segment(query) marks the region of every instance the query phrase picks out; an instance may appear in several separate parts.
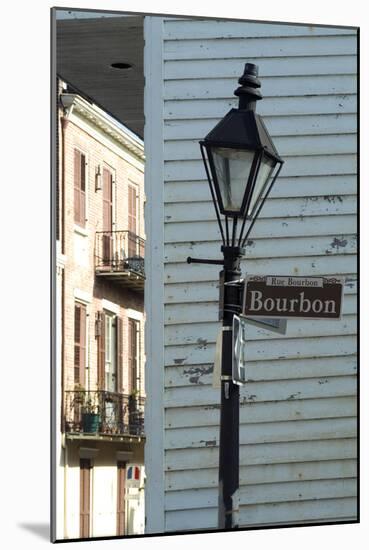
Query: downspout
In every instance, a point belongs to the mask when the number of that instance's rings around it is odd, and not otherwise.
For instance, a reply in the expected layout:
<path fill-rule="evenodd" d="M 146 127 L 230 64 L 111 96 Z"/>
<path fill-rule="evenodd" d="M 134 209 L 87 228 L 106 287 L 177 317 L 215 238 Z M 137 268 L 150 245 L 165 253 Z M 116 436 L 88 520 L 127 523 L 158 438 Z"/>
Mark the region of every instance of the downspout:
<path fill-rule="evenodd" d="M 61 250 L 62 254 L 65 254 L 65 196 L 65 180 L 66 166 L 65 143 L 65 132 L 69 122 L 68 117 L 64 115 L 61 118 L 61 149 L 62 167 L 61 174 L 60 197 L 61 204 L 60 207 L 60 226 L 61 246 Z"/>
<path fill-rule="evenodd" d="M 68 448 L 67 441 L 68 440 L 64 439 L 64 508 L 63 512 L 64 520 L 64 538 L 66 539 L 68 538 L 67 523 L 67 498 L 68 466 Z"/>
<path fill-rule="evenodd" d="M 68 444 L 65 435 L 65 423 L 64 419 L 65 405 L 65 321 L 65 317 L 64 313 L 65 307 L 65 271 L 63 268 L 62 279 L 61 316 L 61 361 L 62 365 L 61 388 L 61 428 L 64 451 L 64 485 L 63 520 L 64 538 L 68 539 L 67 510 L 68 510 L 67 501 L 68 477 Z M 63 105 L 62 94 L 60 96 L 60 102 L 63 109 L 63 114 L 60 118 L 61 138 L 59 142 L 61 146 L 59 153 L 61 157 L 61 171 L 59 195 L 60 199 L 59 216 L 60 214 L 60 230 L 61 252 L 64 256 L 65 252 L 65 190 L 66 168 L 66 131 L 68 124 L 70 115 L 73 109 L 73 103 L 67 108 Z"/>
<path fill-rule="evenodd" d="M 60 117 L 61 137 L 60 143 L 61 145 L 61 149 L 59 153 L 61 157 L 61 171 L 59 195 L 60 199 L 60 206 L 59 210 L 60 216 L 60 230 L 61 252 L 64 256 L 65 252 L 65 185 L 66 163 L 65 145 L 66 143 L 66 129 L 69 121 L 68 118 L 73 109 L 73 105 L 67 109 L 63 107 L 62 100 L 61 102 L 63 109 L 63 116 Z M 61 431 L 63 435 L 65 431 L 64 413 L 65 409 L 65 385 L 64 381 L 65 375 L 64 363 L 65 353 L 65 325 L 64 321 L 65 299 L 65 271 L 63 268 L 62 281 L 61 326 L 61 361 L 62 365 L 61 388 L 61 405 L 62 409 L 61 420 Z M 60 99 L 63 98 L 61 94 Z"/>

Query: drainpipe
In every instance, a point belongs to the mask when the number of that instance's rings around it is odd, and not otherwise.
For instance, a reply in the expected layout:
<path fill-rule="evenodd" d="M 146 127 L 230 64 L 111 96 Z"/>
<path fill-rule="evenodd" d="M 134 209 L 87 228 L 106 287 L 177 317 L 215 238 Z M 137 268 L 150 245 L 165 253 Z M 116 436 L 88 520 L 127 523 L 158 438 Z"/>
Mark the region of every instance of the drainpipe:
<path fill-rule="evenodd" d="M 61 154 L 62 163 L 60 187 L 59 191 L 60 201 L 60 226 L 61 248 L 61 253 L 65 255 L 65 181 L 66 165 L 65 144 L 66 140 L 65 135 L 69 120 L 67 116 L 61 116 Z"/>
<path fill-rule="evenodd" d="M 65 402 L 65 371 L 64 367 L 65 349 L 65 318 L 64 314 L 65 304 L 65 274 L 63 269 L 62 277 L 61 318 L 61 341 L 62 339 L 61 354 L 62 371 L 61 382 L 61 428 L 64 451 L 64 485 L 63 520 L 64 538 L 68 539 L 68 533 L 67 514 L 68 508 L 67 504 L 68 484 L 68 444 L 65 435 L 65 424 L 64 420 Z M 69 121 L 69 117 L 73 109 L 73 101 L 67 105 L 63 99 L 63 94 L 60 94 L 60 100 L 63 110 L 63 114 L 60 118 L 61 138 L 59 141 L 60 150 L 58 153 L 61 158 L 61 167 L 59 197 L 60 202 L 59 209 L 59 223 L 61 247 L 61 253 L 65 255 L 65 190 L 66 168 L 66 131 Z"/>
<path fill-rule="evenodd" d="M 68 508 L 67 503 L 67 493 L 68 471 L 68 446 L 66 438 L 64 440 L 64 507 L 63 511 L 64 521 L 64 538 L 66 539 L 68 538 L 67 523 L 67 512 Z"/>

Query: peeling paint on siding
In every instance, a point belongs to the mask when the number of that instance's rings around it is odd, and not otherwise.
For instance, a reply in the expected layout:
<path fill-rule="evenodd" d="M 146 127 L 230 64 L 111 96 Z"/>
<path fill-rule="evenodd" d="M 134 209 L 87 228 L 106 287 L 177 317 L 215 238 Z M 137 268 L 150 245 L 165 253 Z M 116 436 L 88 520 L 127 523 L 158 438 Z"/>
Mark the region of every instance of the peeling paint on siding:
<path fill-rule="evenodd" d="M 209 441 L 201 440 L 198 442 L 204 444 L 205 447 L 210 447 L 218 445 L 216 439 L 213 440 L 207 440 Z"/>
<path fill-rule="evenodd" d="M 211 374 L 213 371 L 213 365 L 211 365 L 207 367 L 193 367 L 189 369 L 183 371 L 184 376 L 189 376 L 189 382 L 192 384 L 203 384 L 202 380 L 201 382 L 201 377 L 204 376 Z"/>
<path fill-rule="evenodd" d="M 201 192 L 183 200 L 184 186 L 188 184 L 195 190 L 206 181 L 199 151 L 193 146 L 235 102 L 231 98 L 234 87 L 230 86 L 229 97 L 224 97 L 225 79 L 237 81 L 237 67 L 243 68 L 240 51 L 265 47 L 265 41 L 273 41 L 278 58 L 260 55 L 260 72 L 269 67 L 268 84 L 271 89 L 283 86 L 278 66 L 288 67 L 288 76 L 296 87 L 287 98 L 266 94 L 262 103 L 268 128 L 282 146 L 280 153 L 286 160 L 280 180 L 284 192 L 279 196 L 270 195 L 248 243 L 247 272 L 257 274 L 276 269 L 282 275 L 347 275 L 345 293 L 355 295 L 353 223 L 356 214 L 354 201 L 355 177 L 353 134 L 355 130 L 355 98 L 342 84 L 356 78 L 344 45 L 354 37 L 339 34 L 343 31 L 305 26 L 304 36 L 267 35 L 273 25 L 245 23 L 245 31 L 232 38 L 227 23 L 177 19 L 174 26 L 185 37 L 176 39 L 173 23 L 163 23 L 170 40 L 164 44 L 164 60 L 170 75 L 165 82 L 164 112 L 168 138 L 164 143 L 166 184 L 170 198 L 164 208 L 164 218 L 169 229 L 166 244 L 166 294 L 169 300 L 166 333 L 168 365 L 171 374 L 166 379 L 171 398 L 166 410 L 173 422 L 167 424 L 173 434 L 176 428 L 186 430 L 193 447 L 184 449 L 167 449 L 164 468 L 171 471 L 167 481 L 168 497 L 179 500 L 177 506 L 166 509 L 166 531 L 183 526 L 184 516 L 189 527 L 207 528 L 212 520 L 216 526 L 216 504 L 209 506 L 209 491 L 215 487 L 211 477 L 217 467 L 217 440 L 213 438 L 215 422 L 219 419 L 219 393 L 211 385 L 212 364 L 206 362 L 211 360 L 216 334 L 217 295 L 208 290 L 219 286 L 217 269 L 209 266 L 186 267 L 182 264 L 188 250 L 196 254 L 207 246 L 214 252 L 216 223 L 210 197 Z M 303 505 L 306 521 L 323 519 L 328 506 L 332 506 L 331 518 L 352 517 L 355 513 L 352 499 L 343 512 L 342 501 L 352 495 L 348 490 L 337 496 L 336 488 L 344 479 L 344 466 L 353 456 L 348 448 L 346 421 L 352 409 L 342 409 L 342 399 L 352 399 L 354 367 L 338 375 L 330 373 L 325 354 L 334 362 L 331 340 L 324 333 L 316 337 L 291 320 L 293 337 L 287 347 L 281 346 L 282 337 L 252 342 L 254 370 L 269 356 L 268 377 L 254 374 L 240 390 L 241 442 L 241 504 L 240 511 L 246 526 L 256 518 L 259 524 L 274 520 L 283 511 L 282 521 L 288 524 L 296 515 L 296 508 Z M 335 461 L 335 481 L 324 494 L 326 469 L 307 500 L 305 490 L 311 485 L 312 473 L 330 461 Z M 349 309 L 350 321 L 346 317 L 337 326 L 337 338 L 343 337 L 336 354 L 339 364 L 353 350 L 345 340 L 355 312 Z M 258 494 L 265 489 L 264 477 L 268 477 L 274 495 L 265 497 L 270 518 L 258 516 L 259 504 L 249 500 L 253 491 Z M 326 91 L 323 95 L 311 89 L 311 78 L 317 62 L 319 66 L 319 83 Z M 308 377 L 301 377 L 301 363 L 308 359 L 313 365 Z M 190 476 L 186 468 L 203 481 L 192 493 Z M 340 427 L 331 440 L 326 419 L 331 419 Z M 181 501 L 183 489 L 188 496 L 191 507 L 185 510 Z M 339 58 L 340 75 L 332 69 L 332 58 Z M 247 443 L 257 430 L 260 443 L 255 445 Z M 262 30 L 262 41 L 251 37 L 256 28 Z M 259 481 L 251 488 L 249 479 L 256 471 Z M 198 36 L 198 30 L 206 23 L 206 35 Z M 278 376 L 282 362 L 286 362 L 282 380 Z M 189 330 L 191 321 L 197 324 L 193 335 Z M 291 487 L 295 488 L 286 502 L 285 496 Z M 296 346 L 293 358 L 289 356 L 291 346 Z M 343 300 L 347 307 L 353 295 Z M 198 233 L 191 228 L 200 223 Z M 209 326 L 214 327 L 214 335 L 210 335 Z M 259 64 L 258 53 L 253 61 Z M 307 441 L 302 441 L 306 429 Z M 202 88 L 195 80 L 203 81 Z"/>
<path fill-rule="evenodd" d="M 288 398 L 287 396 L 287 401 L 296 399 L 300 394 L 301 396 L 301 392 L 297 392 L 293 394 L 291 394 Z"/>
<path fill-rule="evenodd" d="M 187 359 L 187 357 L 183 358 L 180 358 L 174 359 L 174 364 L 179 365 L 184 363 Z"/>
<path fill-rule="evenodd" d="M 331 244 L 329 245 L 333 248 L 337 248 L 337 250 L 342 247 L 344 247 L 343 248 L 347 246 L 347 242 L 349 242 L 345 239 L 340 239 L 335 237 Z"/>

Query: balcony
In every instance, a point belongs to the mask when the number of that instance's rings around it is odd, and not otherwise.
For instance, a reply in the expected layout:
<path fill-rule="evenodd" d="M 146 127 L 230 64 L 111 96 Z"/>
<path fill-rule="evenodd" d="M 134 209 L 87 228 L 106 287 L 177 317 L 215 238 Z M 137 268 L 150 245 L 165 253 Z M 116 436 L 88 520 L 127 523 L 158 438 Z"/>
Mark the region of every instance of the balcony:
<path fill-rule="evenodd" d="M 135 396 L 99 390 L 91 391 L 75 390 L 65 392 L 63 423 L 64 427 L 64 432 L 70 436 L 74 436 L 82 438 L 121 438 L 125 436 L 144 437 L 144 409 L 145 397 Z"/>
<path fill-rule="evenodd" d="M 131 232 L 126 230 L 122 231 L 100 232 L 96 232 L 95 241 L 95 269 L 96 275 L 114 281 L 122 286 L 128 287 L 134 290 L 143 291 L 145 278 L 144 263 L 145 240 Z"/>

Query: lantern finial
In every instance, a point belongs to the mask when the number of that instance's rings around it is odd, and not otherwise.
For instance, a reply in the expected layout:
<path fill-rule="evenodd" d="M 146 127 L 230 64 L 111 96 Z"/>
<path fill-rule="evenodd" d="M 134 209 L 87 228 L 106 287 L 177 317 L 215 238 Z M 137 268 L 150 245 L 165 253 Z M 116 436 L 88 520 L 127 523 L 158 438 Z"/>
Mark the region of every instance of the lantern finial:
<path fill-rule="evenodd" d="M 245 66 L 243 75 L 239 79 L 238 81 L 241 86 L 235 90 L 234 94 L 239 97 L 239 109 L 246 110 L 251 110 L 255 111 L 256 101 L 262 99 L 262 95 L 259 89 L 262 85 L 257 77 L 258 75 L 258 66 L 251 63 L 246 63 Z"/>

